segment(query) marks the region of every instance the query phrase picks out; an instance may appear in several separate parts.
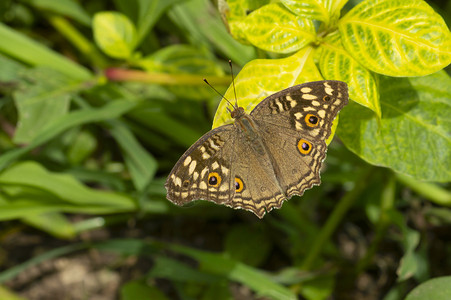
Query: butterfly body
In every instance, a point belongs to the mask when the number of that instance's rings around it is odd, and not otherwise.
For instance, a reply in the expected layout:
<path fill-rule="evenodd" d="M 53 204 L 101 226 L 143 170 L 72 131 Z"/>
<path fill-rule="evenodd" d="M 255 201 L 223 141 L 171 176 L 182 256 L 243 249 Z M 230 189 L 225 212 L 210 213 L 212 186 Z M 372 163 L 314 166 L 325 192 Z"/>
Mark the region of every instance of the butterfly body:
<path fill-rule="evenodd" d="M 264 99 L 248 114 L 240 107 L 234 107 L 231 113 L 234 123 L 221 126 L 208 132 L 189 148 L 175 165 L 166 182 L 167 198 L 175 204 L 182 205 L 197 199 L 202 199 L 236 208 L 243 208 L 251 211 L 261 218 L 273 208 L 280 208 L 284 200 L 294 195 L 302 195 L 304 190 L 320 183 L 319 172 L 326 153 L 326 140 L 331 133 L 332 122 L 342 107 L 348 103 L 347 85 L 339 81 L 319 81 L 294 86 L 274 94 Z"/>

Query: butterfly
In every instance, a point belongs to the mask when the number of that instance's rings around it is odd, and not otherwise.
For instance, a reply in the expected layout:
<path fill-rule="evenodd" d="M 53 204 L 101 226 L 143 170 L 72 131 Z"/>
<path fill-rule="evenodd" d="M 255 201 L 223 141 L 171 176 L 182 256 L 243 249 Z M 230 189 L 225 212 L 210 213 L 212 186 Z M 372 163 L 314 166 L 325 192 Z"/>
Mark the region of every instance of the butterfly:
<path fill-rule="evenodd" d="M 265 98 L 248 114 L 236 104 L 230 112 L 235 123 L 220 126 L 206 133 L 183 154 L 170 173 L 165 184 L 168 199 L 179 206 L 198 199 L 202 199 L 225 205 L 236 209 L 241 208 L 251 211 L 260 218 L 273 209 L 281 207 L 284 201 L 295 195 L 302 195 L 305 190 L 320 183 L 320 170 L 327 151 L 326 139 L 330 136 L 332 124 L 338 113 L 348 102 L 348 90 L 346 82 L 326 80 L 306 83 L 290 87 Z"/>

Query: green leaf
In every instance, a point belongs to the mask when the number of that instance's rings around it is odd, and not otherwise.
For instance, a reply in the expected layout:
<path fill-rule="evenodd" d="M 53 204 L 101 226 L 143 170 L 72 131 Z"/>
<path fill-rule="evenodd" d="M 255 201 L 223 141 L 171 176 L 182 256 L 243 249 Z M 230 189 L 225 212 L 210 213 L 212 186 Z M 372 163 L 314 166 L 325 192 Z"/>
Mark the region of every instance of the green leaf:
<path fill-rule="evenodd" d="M 379 123 L 375 116 L 368 110 L 352 102 L 340 112 L 340 121 L 339 135 L 344 144 L 352 151 L 371 164 L 389 167 L 401 173 L 410 175 L 419 180 L 440 181 L 451 181 L 451 157 L 449 149 L 451 149 L 451 123 L 449 119 L 451 112 L 451 79 L 444 71 L 424 77 L 407 79 L 381 78 L 380 84 L 382 118 Z"/>
<path fill-rule="evenodd" d="M 238 105 L 244 108 L 248 113 L 260 102 L 265 98 L 270 95 L 281 90 L 301 83 L 318 80 L 323 80 L 313 60 L 312 56 L 313 48 L 306 48 L 293 55 L 282 59 L 260 59 L 254 60 L 245 65 L 239 74 L 235 77 L 235 85 Z M 214 118 L 213 128 L 232 122 L 233 120 L 227 110 L 228 103 L 223 99 L 219 105 Z M 232 84 L 226 92 L 224 96 L 234 102 L 235 96 Z"/>
<path fill-rule="evenodd" d="M 373 74 L 364 66 L 355 60 L 343 47 L 339 33 L 336 32 L 329 35 L 323 40 L 318 50 L 317 56 L 319 63 L 319 67 L 324 78 L 328 80 L 338 80 L 346 82 L 349 88 L 349 97 L 354 101 L 374 111 L 379 118 L 381 117 L 378 88 Z"/>
<path fill-rule="evenodd" d="M 153 26 L 164 12 L 173 5 L 179 2 L 181 2 L 184 0 L 155 0 L 151 1 L 145 0 L 138 0 L 139 6 L 138 14 L 137 31 L 137 43 L 141 42 L 146 36 Z"/>
<path fill-rule="evenodd" d="M 113 101 L 99 109 L 84 109 L 72 112 L 63 116 L 62 116 L 47 126 L 31 143 L 24 147 L 10 150 L 0 155 L 0 171 L 8 164 L 34 148 L 48 141 L 59 134 L 70 128 L 80 125 L 92 122 L 97 122 L 116 118 L 134 108 L 136 104 L 132 102 L 120 101 Z"/>
<path fill-rule="evenodd" d="M 80 83 L 69 78 L 58 72 L 51 69 L 40 68 L 28 71 L 24 82 L 24 86 L 19 89 L 14 95 L 19 118 L 14 138 L 14 143 L 29 143 L 47 127 L 51 123 L 60 117 L 65 115 L 69 108 L 71 92 L 81 88 Z"/>
<path fill-rule="evenodd" d="M 216 276 L 212 276 L 212 274 L 203 273 L 187 265 L 176 260 L 160 256 L 154 258 L 155 265 L 152 268 L 148 274 L 149 277 L 154 278 L 164 278 L 172 281 L 185 282 L 210 283 L 217 282 L 223 278 Z"/>
<path fill-rule="evenodd" d="M 443 19 L 423 0 L 366 0 L 358 4 L 340 20 L 339 27 L 344 46 L 355 59 L 371 70 L 378 73 L 391 76 L 417 76 L 426 75 L 436 72 L 451 63 L 451 35 Z"/>
<path fill-rule="evenodd" d="M 338 15 L 341 9 L 347 1 L 347 0 L 334 1 L 328 0 L 281 0 L 282 3 L 295 14 L 302 17 L 313 19 L 325 22 L 327 24 L 329 23 L 332 15 Z"/>
<path fill-rule="evenodd" d="M 30 0 L 30 4 L 36 8 L 48 11 L 66 16 L 72 18 L 77 21 L 84 25 L 89 26 L 91 25 L 91 17 L 77 1 L 71 0 L 60 0 L 56 1 L 52 0 Z"/>
<path fill-rule="evenodd" d="M 37 163 L 28 161 L 19 163 L 10 168 L 3 171 L 0 175 L 0 184 L 3 185 L 3 190 L 6 190 L 7 186 L 15 188 L 9 191 L 17 197 L 26 197 L 27 193 L 27 188 L 32 188 L 49 193 L 54 197 L 56 197 L 61 201 L 80 206 L 103 206 L 117 209 L 117 211 L 130 211 L 135 209 L 135 204 L 131 198 L 116 193 L 92 189 L 85 186 L 70 175 L 62 173 L 49 172 Z M 36 202 L 37 206 L 42 199 L 37 198 L 31 200 Z M 4 210 L 0 209 L 0 216 Z"/>
<path fill-rule="evenodd" d="M 271 244 L 267 236 L 261 228 L 241 225 L 233 226 L 225 238 L 225 251 L 232 258 L 252 266 L 257 266 L 263 262 L 264 262 L 271 248 Z M 254 249 L 260 249 L 257 251 Z"/>
<path fill-rule="evenodd" d="M 144 58 L 140 59 L 135 63 L 150 72 L 159 72 L 173 74 L 197 74 L 207 78 L 210 76 L 224 76 L 224 72 L 211 54 L 202 49 L 187 45 L 173 45 L 164 48 Z M 178 97 L 199 100 L 203 100 L 214 97 L 217 94 L 210 88 L 206 89 L 205 86 L 201 86 L 181 85 L 169 86 L 166 88 Z"/>
<path fill-rule="evenodd" d="M 32 226 L 48 233 L 56 237 L 64 239 L 69 239 L 75 237 L 76 233 L 74 227 L 67 217 L 60 213 L 54 212 L 50 212 L 46 213 L 42 213 L 33 215 L 29 215 L 22 220 L 26 223 Z"/>
<path fill-rule="evenodd" d="M 14 292 L 3 286 L 0 286 L 0 299 L 17 300 L 26 300 L 26 298 L 21 297 L 14 293 Z"/>
<path fill-rule="evenodd" d="M 153 286 L 148 285 L 141 281 L 136 280 L 134 281 L 130 281 L 122 285 L 120 289 L 120 299 L 123 300 L 149 299 L 156 300 L 168 300 L 169 298 L 157 288 Z"/>
<path fill-rule="evenodd" d="M 290 53 L 298 50 L 304 47 L 316 39 L 316 32 L 312 20 L 300 17 L 293 14 L 282 5 L 277 3 L 273 3 L 264 6 L 251 13 L 243 22 L 244 30 L 248 41 L 257 47 L 269 51 L 280 53 Z"/>
<path fill-rule="evenodd" d="M 124 159 L 129 170 L 135 187 L 138 191 L 142 191 L 152 180 L 157 170 L 157 161 L 136 139 L 129 129 L 123 124 L 117 121 L 112 122 L 112 127 L 111 133 L 119 144 L 123 152 Z"/>
<path fill-rule="evenodd" d="M 201 0 L 190 0 L 175 5 L 169 10 L 168 15 L 171 19 L 185 34 L 191 44 L 197 47 L 206 47 L 207 49 L 216 50 L 223 54 L 223 56 L 229 58 L 237 64 L 242 65 L 255 57 L 255 48 L 241 44 L 232 37 L 228 32 L 223 23 L 220 19 L 216 9 L 211 1 Z"/>
<path fill-rule="evenodd" d="M 172 250 L 192 257 L 198 261 L 201 269 L 207 272 L 218 275 L 225 276 L 230 280 L 236 281 L 245 285 L 254 290 L 258 296 L 265 296 L 272 299 L 289 300 L 293 300 L 297 298 L 292 291 L 285 287 L 270 280 L 270 278 L 265 274 L 258 270 L 231 259 L 226 258 L 222 255 L 194 249 L 172 244 L 174 245 L 168 245 Z"/>
<path fill-rule="evenodd" d="M 93 19 L 93 30 L 96 43 L 104 53 L 114 58 L 125 59 L 130 58 L 135 47 L 137 36 L 135 27 L 131 21 L 123 14 L 116 12 L 100 12 L 95 15 Z"/>
<path fill-rule="evenodd" d="M 427 299 L 442 300 L 448 300 L 451 293 L 451 276 L 442 276 L 444 277 L 439 277 L 431 279 L 421 284 L 412 290 L 407 296 L 404 300 L 423 300 Z"/>
<path fill-rule="evenodd" d="M 53 51 L 32 39 L 29 38 L 1 23 L 0 24 L 0 51 L 16 59 L 24 62 L 33 66 L 40 66 L 52 68 L 71 78 L 79 80 L 89 80 L 92 76 L 88 70 L 65 57 L 60 54 Z"/>

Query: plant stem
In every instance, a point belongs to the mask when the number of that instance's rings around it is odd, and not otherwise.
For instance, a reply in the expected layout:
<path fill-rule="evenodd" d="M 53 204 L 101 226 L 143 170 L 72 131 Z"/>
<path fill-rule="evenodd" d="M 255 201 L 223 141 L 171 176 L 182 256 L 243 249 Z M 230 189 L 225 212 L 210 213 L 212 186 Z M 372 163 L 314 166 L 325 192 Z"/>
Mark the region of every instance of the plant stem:
<path fill-rule="evenodd" d="M 109 80 L 116 81 L 135 81 L 140 82 L 161 84 L 168 85 L 204 85 L 204 76 L 199 75 L 187 74 L 179 74 L 159 73 L 149 72 L 119 68 L 110 68 L 105 71 L 106 76 Z M 227 87 L 230 83 L 230 78 L 226 76 L 209 76 L 208 81 L 214 86 L 222 85 Z"/>
<path fill-rule="evenodd" d="M 67 39 L 82 53 L 97 67 L 101 69 L 105 68 L 108 64 L 104 57 L 91 42 L 87 39 L 69 22 L 65 19 L 59 16 L 49 16 L 49 21 L 52 25 L 56 29 Z"/>
<path fill-rule="evenodd" d="M 341 221 L 348 210 L 367 185 L 368 179 L 371 175 L 375 168 L 370 167 L 364 171 L 362 176 L 359 176 L 360 180 L 356 184 L 353 189 L 346 194 L 340 201 L 330 216 L 325 224 L 322 228 L 318 236 L 315 240 L 312 246 L 309 250 L 300 268 L 304 270 L 309 270 L 312 268 L 313 264 L 321 252 L 324 246 Z"/>
<path fill-rule="evenodd" d="M 396 178 L 403 184 L 407 186 L 414 191 L 420 195 L 439 205 L 447 206 L 451 206 L 451 193 L 448 191 L 435 184 L 424 182 L 419 181 L 409 176 L 398 173 L 396 173 Z"/>

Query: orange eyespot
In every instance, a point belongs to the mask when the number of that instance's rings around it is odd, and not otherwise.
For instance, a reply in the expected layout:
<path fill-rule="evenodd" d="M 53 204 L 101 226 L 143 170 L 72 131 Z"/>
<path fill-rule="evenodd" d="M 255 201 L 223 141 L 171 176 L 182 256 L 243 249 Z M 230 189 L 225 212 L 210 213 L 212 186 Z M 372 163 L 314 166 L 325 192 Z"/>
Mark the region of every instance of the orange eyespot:
<path fill-rule="evenodd" d="M 306 155 L 310 153 L 312 149 L 312 144 L 306 140 L 304 139 L 300 139 L 298 142 L 297 147 L 299 151 L 302 155 Z"/>
<path fill-rule="evenodd" d="M 244 185 L 241 179 L 237 177 L 235 177 L 235 186 L 236 192 L 240 192 L 244 189 Z"/>
<path fill-rule="evenodd" d="M 208 184 L 212 187 L 217 187 L 219 186 L 221 182 L 221 178 L 217 172 L 210 172 L 208 176 Z"/>
<path fill-rule="evenodd" d="M 331 100 L 331 97 L 327 95 L 323 97 L 323 100 L 327 102 Z"/>
<path fill-rule="evenodd" d="M 310 127 L 314 127 L 318 126 L 319 122 L 319 118 L 316 115 L 312 114 L 307 114 L 304 119 L 306 124 Z"/>

